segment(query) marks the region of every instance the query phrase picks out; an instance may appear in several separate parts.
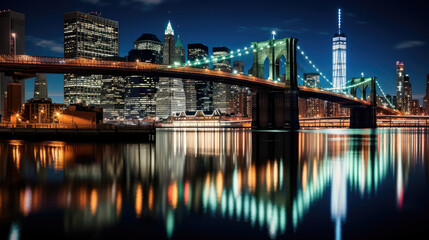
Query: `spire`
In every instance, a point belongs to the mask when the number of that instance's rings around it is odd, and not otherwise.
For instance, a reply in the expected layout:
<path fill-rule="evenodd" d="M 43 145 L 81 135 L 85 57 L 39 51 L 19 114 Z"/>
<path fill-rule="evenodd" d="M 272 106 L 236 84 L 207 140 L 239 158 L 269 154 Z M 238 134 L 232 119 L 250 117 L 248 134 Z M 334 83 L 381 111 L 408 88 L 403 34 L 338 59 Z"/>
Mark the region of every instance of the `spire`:
<path fill-rule="evenodd" d="M 171 23 L 169 20 L 167 27 L 165 31 L 165 35 L 174 35 L 174 30 L 172 28 Z"/>
<path fill-rule="evenodd" d="M 178 35 L 177 38 L 175 45 L 175 47 L 183 47 L 183 45 L 180 39 L 180 35 Z"/>
<path fill-rule="evenodd" d="M 338 34 L 341 34 L 341 9 L 338 9 Z"/>

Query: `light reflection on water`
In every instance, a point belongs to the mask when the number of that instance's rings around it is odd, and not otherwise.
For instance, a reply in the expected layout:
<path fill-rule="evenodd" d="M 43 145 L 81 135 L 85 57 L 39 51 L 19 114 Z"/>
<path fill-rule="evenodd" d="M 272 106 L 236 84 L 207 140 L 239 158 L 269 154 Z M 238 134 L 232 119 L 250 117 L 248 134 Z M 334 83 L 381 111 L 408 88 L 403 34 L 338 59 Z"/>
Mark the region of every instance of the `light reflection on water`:
<path fill-rule="evenodd" d="M 155 144 L 144 143 L 108 144 L 9 141 L 0 143 L 0 216 L 2 237 L 19 236 L 26 239 L 34 235 L 42 235 L 50 227 L 42 225 L 55 219 L 56 229 L 53 235 L 74 237 L 89 233 L 91 237 L 116 238 L 125 232 L 131 237 L 146 236 L 161 238 L 189 238 L 194 230 L 201 236 L 213 234 L 226 237 L 238 235 L 262 238 L 309 237 L 310 231 L 316 231 L 324 238 L 341 239 L 344 235 L 351 236 L 359 230 L 359 226 L 348 227 L 348 210 L 363 209 L 394 215 L 408 210 L 403 208 L 407 198 L 407 186 L 420 186 L 427 194 L 427 165 L 429 134 L 422 130 L 332 130 L 289 132 L 255 132 L 245 131 L 199 132 L 192 131 L 158 132 Z M 366 198 L 375 203 L 381 197 L 394 201 L 393 207 L 388 204 L 377 209 L 364 204 Z M 331 221 L 321 230 L 310 221 L 317 218 Z M 225 230 L 216 228 L 225 222 L 238 227 Z M 109 229 L 119 235 L 110 235 L 102 232 Z M 393 193 L 379 190 L 393 188 Z M 409 181 L 411 175 L 416 175 L 413 182 Z M 33 221 L 38 221 L 37 228 L 32 225 Z M 351 200 L 360 206 L 350 205 Z"/>

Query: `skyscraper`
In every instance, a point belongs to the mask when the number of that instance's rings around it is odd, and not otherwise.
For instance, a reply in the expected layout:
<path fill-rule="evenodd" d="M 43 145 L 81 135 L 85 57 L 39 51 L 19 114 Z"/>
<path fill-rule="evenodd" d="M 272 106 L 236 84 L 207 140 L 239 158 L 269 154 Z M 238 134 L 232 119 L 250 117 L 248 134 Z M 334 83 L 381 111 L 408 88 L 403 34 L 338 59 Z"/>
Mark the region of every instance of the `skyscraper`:
<path fill-rule="evenodd" d="M 156 104 L 157 104 L 156 111 L 156 116 L 162 118 L 166 118 L 171 115 L 180 113 L 186 111 L 186 101 L 185 94 L 183 86 L 182 79 L 178 78 L 172 78 L 160 77 L 158 87 L 157 97 Z M 176 49 L 174 39 L 174 31 L 172 28 L 170 20 L 165 31 L 163 51 L 163 64 L 168 65 L 174 64 L 174 54 Z"/>
<path fill-rule="evenodd" d="M 235 110 L 233 109 L 234 105 L 231 89 L 231 85 L 229 84 L 214 82 L 213 87 L 214 94 L 213 95 L 213 104 L 214 108 L 220 110 L 221 113 L 228 114 L 232 113 Z M 213 62 L 213 69 L 218 71 L 231 72 L 231 59 L 222 59 L 223 56 L 227 56 L 231 51 L 226 47 L 213 47 L 213 57 L 221 60 Z"/>
<path fill-rule="evenodd" d="M 14 11 L 7 10 L 3 11 L 0 11 L 0 54 L 15 54 L 20 55 L 25 54 L 25 15 Z M 4 73 L 0 73 L 0 108 L 1 114 L 5 114 L 4 110 L 6 106 L 4 101 L 7 90 L 7 85 L 14 82 L 12 77 L 7 76 L 6 77 Z M 24 80 L 20 81 L 21 85 L 21 103 L 25 103 L 25 81 Z"/>
<path fill-rule="evenodd" d="M 404 82 L 405 74 L 404 67 L 404 63 L 402 62 L 397 61 L 396 64 L 396 77 L 397 81 L 396 88 L 396 100 L 397 102 L 395 106 L 398 110 L 403 111 L 404 95 L 405 97 L 404 86 Z"/>
<path fill-rule="evenodd" d="M 34 95 L 34 100 L 45 99 L 49 98 L 48 97 L 48 87 L 47 83 L 46 74 L 42 73 L 38 73 L 36 79 L 35 78 Z"/>
<path fill-rule="evenodd" d="M 429 74 L 427 74 L 426 85 L 426 94 L 423 100 L 423 105 L 424 113 L 425 115 L 429 115 Z"/>
<path fill-rule="evenodd" d="M 178 35 L 175 45 L 174 62 L 175 63 L 184 64 L 186 61 L 186 57 L 185 50 L 180 38 L 180 35 Z"/>
<path fill-rule="evenodd" d="M 402 111 L 407 114 L 412 114 L 413 110 L 412 109 L 412 87 L 410 81 L 409 75 L 407 73 L 404 78 L 404 93 Z"/>
<path fill-rule="evenodd" d="M 128 119 L 137 118 L 154 117 L 156 114 L 156 105 L 157 101 L 156 97 L 157 91 L 157 85 L 159 81 L 159 78 L 154 76 L 131 76 L 126 78 L 125 99 L 124 117 Z M 134 61 L 138 60 L 142 62 L 148 62 L 160 64 L 162 63 L 163 54 L 161 41 L 153 34 L 145 33 L 140 36 L 134 43 L 134 49 L 129 52 L 128 61 Z"/>
<path fill-rule="evenodd" d="M 196 97 L 196 104 L 197 110 L 210 111 L 210 112 L 214 110 L 213 101 L 213 81 L 195 81 Z M 203 44 L 199 43 L 192 44 L 188 44 L 188 61 L 192 62 L 198 59 L 200 60 L 208 57 L 208 47 Z M 206 63 L 195 66 L 195 67 L 202 68 L 207 68 L 210 66 Z"/>
<path fill-rule="evenodd" d="M 119 22 L 101 17 L 98 13 L 84 13 L 76 11 L 64 14 L 64 57 L 69 58 L 77 58 L 79 57 L 91 59 L 102 59 L 106 58 L 117 57 L 119 53 Z M 98 75 L 86 76 L 79 76 L 71 74 L 64 74 L 64 102 L 66 105 L 83 102 L 92 105 L 101 105 L 102 76 Z"/>
<path fill-rule="evenodd" d="M 339 88 L 345 86 L 346 82 L 346 51 L 347 47 L 346 42 L 346 38 L 345 34 L 341 32 L 341 9 L 338 9 L 338 33 L 335 33 L 333 40 L 333 88 Z M 339 91 L 341 90 L 336 90 Z"/>

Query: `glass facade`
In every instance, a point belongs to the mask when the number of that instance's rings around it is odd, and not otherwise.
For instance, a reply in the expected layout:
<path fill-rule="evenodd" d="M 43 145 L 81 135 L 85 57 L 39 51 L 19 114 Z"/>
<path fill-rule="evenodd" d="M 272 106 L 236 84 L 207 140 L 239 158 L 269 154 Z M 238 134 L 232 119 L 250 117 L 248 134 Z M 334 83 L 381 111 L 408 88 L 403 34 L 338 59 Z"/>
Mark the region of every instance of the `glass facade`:
<path fill-rule="evenodd" d="M 156 113 L 157 99 L 157 85 L 159 81 L 159 77 L 145 76 L 131 76 L 126 78 L 124 118 L 128 119 L 142 119 L 148 117 L 155 117 Z M 138 60 L 142 62 L 158 63 L 158 64 L 162 63 L 163 55 L 162 49 L 163 47 L 161 41 L 153 34 L 145 33 L 138 38 L 134 43 L 134 49 L 129 52 L 128 61 L 134 61 Z"/>
<path fill-rule="evenodd" d="M 113 119 L 122 118 L 124 115 L 124 101 L 125 87 L 126 81 L 124 77 L 118 76 L 102 76 L 101 105 L 103 108 L 103 119 Z"/>
<path fill-rule="evenodd" d="M 333 42 L 333 87 L 336 88 L 340 88 L 345 86 L 347 81 L 346 78 L 346 51 L 347 47 L 346 42 L 346 37 L 344 33 L 338 34 L 338 33 L 334 35 Z M 337 92 L 342 91 L 340 90 L 336 90 Z"/>
<path fill-rule="evenodd" d="M 402 62 L 397 61 L 396 64 L 396 81 L 397 79 L 396 88 L 396 103 L 395 107 L 399 110 L 402 110 L 403 108 L 404 98 L 405 94 L 404 87 L 404 82 L 405 74 L 404 67 L 404 63 Z"/>
<path fill-rule="evenodd" d="M 218 82 L 213 82 L 213 89 L 214 93 L 213 96 L 213 102 L 214 108 L 218 110 L 223 114 L 230 114 L 234 112 L 234 104 L 231 86 L 232 85 Z M 231 52 L 227 47 L 213 47 L 213 57 L 221 60 L 217 61 L 213 63 L 213 69 L 218 71 L 231 72 L 231 59 L 223 59 L 222 61 L 222 56 L 226 56 Z"/>
<path fill-rule="evenodd" d="M 156 98 L 157 90 L 156 86 L 158 81 L 158 77 L 138 76 L 131 76 L 126 78 L 125 96 L 124 117 L 127 119 L 139 119 L 144 118 L 149 116 L 154 117 L 156 113 Z"/>
<path fill-rule="evenodd" d="M 210 112 L 214 111 L 213 98 L 213 81 L 195 81 L 196 101 L 196 106 L 197 110 L 201 110 L 206 112 Z M 188 61 L 194 61 L 197 59 L 203 59 L 208 57 L 208 47 L 200 43 L 194 44 L 188 44 Z M 194 67 L 205 68 L 209 68 L 209 64 L 203 64 Z"/>
<path fill-rule="evenodd" d="M 71 12 L 64 14 L 64 57 L 69 58 L 80 58 L 78 57 L 100 59 L 118 56 L 119 52 L 119 22 L 103 18 L 94 13 Z M 91 105 L 99 105 L 101 102 L 100 96 L 102 87 L 101 80 L 102 76 L 80 76 L 69 74 L 64 74 L 64 103 L 67 105 L 77 103 L 85 103 Z"/>

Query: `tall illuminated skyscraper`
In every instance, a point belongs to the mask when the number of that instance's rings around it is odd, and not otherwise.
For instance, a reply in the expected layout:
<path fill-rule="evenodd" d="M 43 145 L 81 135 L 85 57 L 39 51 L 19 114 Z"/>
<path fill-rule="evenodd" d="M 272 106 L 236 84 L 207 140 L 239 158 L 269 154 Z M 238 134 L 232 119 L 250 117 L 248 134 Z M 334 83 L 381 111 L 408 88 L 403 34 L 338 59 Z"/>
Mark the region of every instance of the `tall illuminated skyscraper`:
<path fill-rule="evenodd" d="M 179 114 L 186 111 L 186 100 L 183 85 L 182 79 L 176 78 L 160 77 L 159 80 L 157 96 L 156 105 L 156 116 L 162 118 L 166 118 L 174 114 Z M 165 33 L 163 49 L 163 64 L 168 65 L 174 64 L 175 57 L 174 57 L 176 49 L 174 39 L 174 31 L 172 28 L 170 21 L 169 20 Z"/>
<path fill-rule="evenodd" d="M 346 49 L 347 47 L 346 42 L 346 38 L 345 34 L 341 32 L 341 9 L 338 9 L 338 33 L 335 33 L 333 40 L 333 88 L 339 88 L 345 86 L 346 82 Z M 336 90 L 339 91 L 341 90 Z"/>
<path fill-rule="evenodd" d="M 404 63 L 399 61 L 397 61 L 396 64 L 396 74 L 397 82 L 396 95 L 396 99 L 397 99 L 395 107 L 399 110 L 403 110 L 404 98 L 405 94 L 404 87 L 404 82 L 405 76 Z"/>
<path fill-rule="evenodd" d="M 38 73 L 36 79 L 35 78 L 34 95 L 34 99 L 36 100 L 43 99 L 47 99 L 48 97 L 48 87 L 47 83 L 46 74 L 44 73 Z"/>

